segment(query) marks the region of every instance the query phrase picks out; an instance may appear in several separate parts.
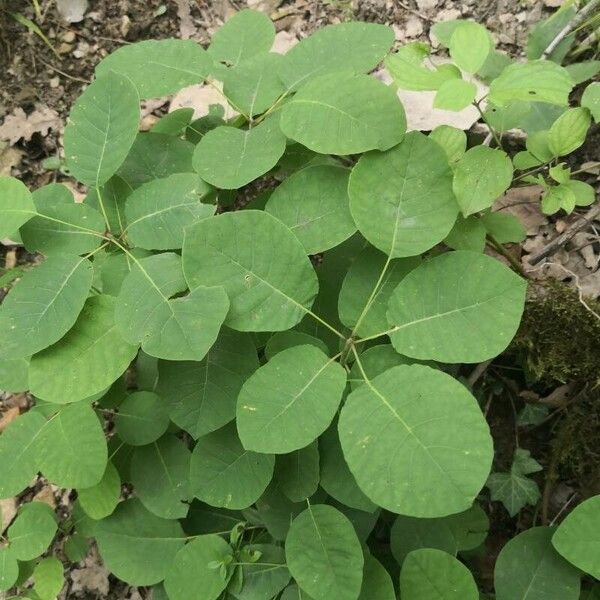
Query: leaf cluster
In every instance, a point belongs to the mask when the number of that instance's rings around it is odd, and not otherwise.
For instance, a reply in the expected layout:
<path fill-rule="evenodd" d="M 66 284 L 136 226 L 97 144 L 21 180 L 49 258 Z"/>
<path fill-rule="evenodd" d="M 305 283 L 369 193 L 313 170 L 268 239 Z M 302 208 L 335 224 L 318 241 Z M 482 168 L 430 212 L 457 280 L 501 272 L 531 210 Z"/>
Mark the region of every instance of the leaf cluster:
<path fill-rule="evenodd" d="M 96 78 L 74 105 L 65 134 L 65 168 L 90 191 L 79 205 L 65 186 L 53 183 L 31 192 L 15 178 L 0 178 L 0 237 L 20 238 L 27 249 L 46 258 L 17 281 L 0 308 L 0 388 L 32 393 L 36 405 L 0 434 L 0 498 L 20 494 L 39 472 L 54 485 L 77 491 L 73 515 L 60 526 L 67 535 L 64 551 L 71 560 L 81 560 L 92 537 L 109 571 L 131 585 L 154 586 L 155 598 L 258 600 L 393 600 L 399 587 L 403 600 L 436 599 L 476 600 L 480 595 L 473 575 L 458 556 L 482 546 L 490 523 L 477 500 L 485 484 L 514 513 L 538 497 L 526 475 L 540 466 L 520 449 L 510 473 L 492 473 L 493 442 L 478 400 L 456 375 L 456 365 L 491 360 L 506 348 L 517 331 L 525 302 L 526 281 L 483 250 L 486 245 L 521 241 L 526 233 L 517 219 L 491 210 L 493 202 L 513 184 L 514 168 L 546 166 L 582 144 L 597 100 L 594 84 L 587 89 L 583 108 L 566 109 L 574 81 L 567 70 L 551 60 L 504 64 L 487 30 L 473 22 L 442 23 L 433 32 L 448 49 L 452 62 L 432 68 L 425 64 L 428 48 L 412 43 L 391 54 L 393 30 L 381 25 L 353 22 L 322 28 L 283 55 L 271 53 L 275 27 L 262 13 L 244 10 L 218 30 L 207 50 L 190 40 L 145 41 L 119 49 L 97 65 Z M 578 507 L 559 529 L 539 528 L 523 532 L 502 550 L 496 571 L 497 600 L 516 598 L 520 585 L 542 597 L 541 569 L 566 600 L 578 597 L 580 569 L 598 577 L 598 552 L 585 545 L 600 512 L 596 497 Z M 437 91 L 436 107 L 457 111 L 480 99 L 464 72 L 492 80 L 486 113 L 492 129 L 519 108 L 561 110 L 550 126 L 529 137 L 527 151 L 513 161 L 500 147 L 468 146 L 464 132 L 444 125 L 427 134 L 406 129 L 406 115 L 394 87 Z M 0 550 L 0 591 L 24 584 L 28 565 L 48 550 L 58 526 L 50 508 L 33 501 L 22 508 Z M 220 88 L 237 116 L 226 121 L 217 108 L 195 121 L 191 110 L 181 109 L 162 118 L 150 132 L 138 133 L 140 100 L 167 95 L 204 80 Z M 560 194 L 559 208 L 570 210 L 588 193 L 560 164 L 552 164 L 544 208 L 555 207 L 547 197 Z M 53 598 L 61 588 L 62 564 L 49 556 L 34 565 L 35 598 Z M 370 535 L 377 527 L 389 530 L 392 561 Z M 367 74 L 383 60 L 394 80 L 392 87 Z M 124 482 L 134 494 L 122 501 Z"/>

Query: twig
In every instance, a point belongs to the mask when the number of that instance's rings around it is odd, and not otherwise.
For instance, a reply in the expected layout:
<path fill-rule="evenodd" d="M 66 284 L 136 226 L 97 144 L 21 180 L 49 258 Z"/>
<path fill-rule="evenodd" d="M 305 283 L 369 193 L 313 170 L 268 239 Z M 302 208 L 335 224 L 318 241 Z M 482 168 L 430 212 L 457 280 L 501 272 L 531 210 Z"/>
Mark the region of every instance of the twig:
<path fill-rule="evenodd" d="M 520 262 L 500 243 L 492 236 L 490 234 L 488 244 L 508 261 L 513 269 L 515 271 L 524 278 L 528 279 L 529 277 Z"/>
<path fill-rule="evenodd" d="M 478 364 L 473 370 L 468 377 L 467 381 L 470 387 L 473 387 L 474 385 L 480 378 L 485 372 L 492 361 L 491 359 Z"/>
<path fill-rule="evenodd" d="M 431 18 L 421 13 L 417 10 L 411 7 L 406 3 L 399 0 L 397 0 L 397 4 L 403 8 L 407 11 L 411 13 L 428 22 L 432 23 L 434 20 Z"/>
<path fill-rule="evenodd" d="M 84 83 L 90 85 L 91 81 L 71 75 L 57 68 L 49 63 L 48 63 L 39 57 L 38 56 L 38 60 L 48 68 L 71 80 Z"/>
<path fill-rule="evenodd" d="M 530 255 L 528 261 L 530 265 L 536 265 L 543 259 L 554 253 L 556 250 L 564 245 L 573 238 L 575 234 L 588 225 L 597 217 L 600 215 L 600 204 L 597 204 L 579 219 L 572 223 L 565 231 L 550 242 L 539 251 Z"/>
<path fill-rule="evenodd" d="M 557 47 L 572 31 L 576 29 L 585 21 L 587 17 L 591 15 L 598 9 L 600 9 L 600 0 L 590 0 L 563 28 L 548 45 L 542 54 L 542 58 L 547 58 Z"/>
<path fill-rule="evenodd" d="M 550 528 L 551 527 L 555 524 L 558 519 L 569 506 L 578 496 L 578 492 L 574 492 L 571 496 L 564 504 L 549 524 Z"/>

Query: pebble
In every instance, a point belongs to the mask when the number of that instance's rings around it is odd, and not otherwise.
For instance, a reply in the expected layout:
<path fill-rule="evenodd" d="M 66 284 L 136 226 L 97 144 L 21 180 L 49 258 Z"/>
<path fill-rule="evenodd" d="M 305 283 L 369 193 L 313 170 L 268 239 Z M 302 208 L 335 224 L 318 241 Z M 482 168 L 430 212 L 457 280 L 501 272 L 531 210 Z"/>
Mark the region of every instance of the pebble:
<path fill-rule="evenodd" d="M 49 80 L 50 87 L 53 89 L 57 89 L 60 84 L 60 81 L 58 77 L 54 77 Z"/>
<path fill-rule="evenodd" d="M 75 41 L 76 36 L 75 32 L 69 30 L 64 33 L 61 37 L 62 42 L 71 43 Z"/>

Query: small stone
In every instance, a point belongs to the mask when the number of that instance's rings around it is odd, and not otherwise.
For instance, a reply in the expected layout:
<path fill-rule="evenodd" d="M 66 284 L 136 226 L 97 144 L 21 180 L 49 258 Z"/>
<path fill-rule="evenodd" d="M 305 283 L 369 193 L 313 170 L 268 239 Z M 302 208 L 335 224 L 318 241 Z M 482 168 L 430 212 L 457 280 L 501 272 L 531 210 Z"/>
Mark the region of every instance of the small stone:
<path fill-rule="evenodd" d="M 73 56 L 78 59 L 82 58 L 88 54 L 89 52 L 90 47 L 88 43 L 84 41 L 83 41 L 78 44 L 77 49 L 73 51 Z"/>
<path fill-rule="evenodd" d="M 62 42 L 71 43 L 75 41 L 76 36 L 75 32 L 69 30 L 64 33 L 61 37 Z"/>
<path fill-rule="evenodd" d="M 49 82 L 51 88 L 54 89 L 58 88 L 60 84 L 60 81 L 58 77 L 53 77 L 55 78 L 51 78 Z"/>
<path fill-rule="evenodd" d="M 560 7 L 563 3 L 564 0 L 544 0 L 545 5 L 551 8 L 556 8 Z"/>
<path fill-rule="evenodd" d="M 131 23 L 130 19 L 127 15 L 123 15 L 121 18 L 120 30 L 122 38 L 126 38 L 130 29 L 130 25 Z"/>
<path fill-rule="evenodd" d="M 63 42 L 58 46 L 57 51 L 60 54 L 67 54 L 71 52 L 73 48 L 72 44 L 68 44 Z"/>
<path fill-rule="evenodd" d="M 432 9 L 436 7 L 438 3 L 437 0 L 416 0 L 417 6 L 419 10 L 427 10 Z"/>
<path fill-rule="evenodd" d="M 438 22 L 443 22 L 452 20 L 460 18 L 461 15 L 460 10 L 452 8 L 453 9 L 444 9 L 440 11 L 436 14 L 435 19 Z"/>

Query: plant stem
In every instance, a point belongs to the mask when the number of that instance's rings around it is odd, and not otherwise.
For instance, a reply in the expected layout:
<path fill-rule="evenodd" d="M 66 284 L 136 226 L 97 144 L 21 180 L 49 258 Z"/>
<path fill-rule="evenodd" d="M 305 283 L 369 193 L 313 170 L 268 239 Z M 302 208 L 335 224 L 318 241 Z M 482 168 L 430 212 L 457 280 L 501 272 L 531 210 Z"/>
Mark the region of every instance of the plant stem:
<path fill-rule="evenodd" d="M 489 240 L 490 245 L 505 258 L 510 264 L 515 271 L 520 275 L 525 278 L 530 278 L 524 270 L 522 266 L 504 247 L 504 246 L 491 236 L 490 235 Z"/>
<path fill-rule="evenodd" d="M 474 107 L 475 106 L 481 118 L 488 127 L 493 138 L 495 142 L 499 149 L 502 149 L 502 144 L 500 139 L 495 129 L 491 126 L 480 107 L 479 101 L 475 101 L 472 103 Z"/>
<path fill-rule="evenodd" d="M 100 185 L 96 185 L 96 188 L 95 188 L 98 199 L 99 204 L 105 223 L 107 233 L 108 232 L 110 232 L 110 227 L 108 218 L 107 214 L 102 197 Z"/>
<path fill-rule="evenodd" d="M 391 255 L 388 255 L 387 259 L 371 293 L 350 335 L 350 339 L 353 339 L 358 329 L 359 328 L 371 307 L 372 304 L 379 290 L 381 284 L 383 280 L 391 262 Z"/>
<path fill-rule="evenodd" d="M 587 17 L 593 14 L 596 10 L 600 10 L 600 0 L 590 0 L 573 18 L 570 22 L 566 24 L 563 28 L 552 40 L 548 45 L 542 54 L 541 58 L 547 58 L 557 47 L 572 31 L 576 29 L 585 21 Z"/>

